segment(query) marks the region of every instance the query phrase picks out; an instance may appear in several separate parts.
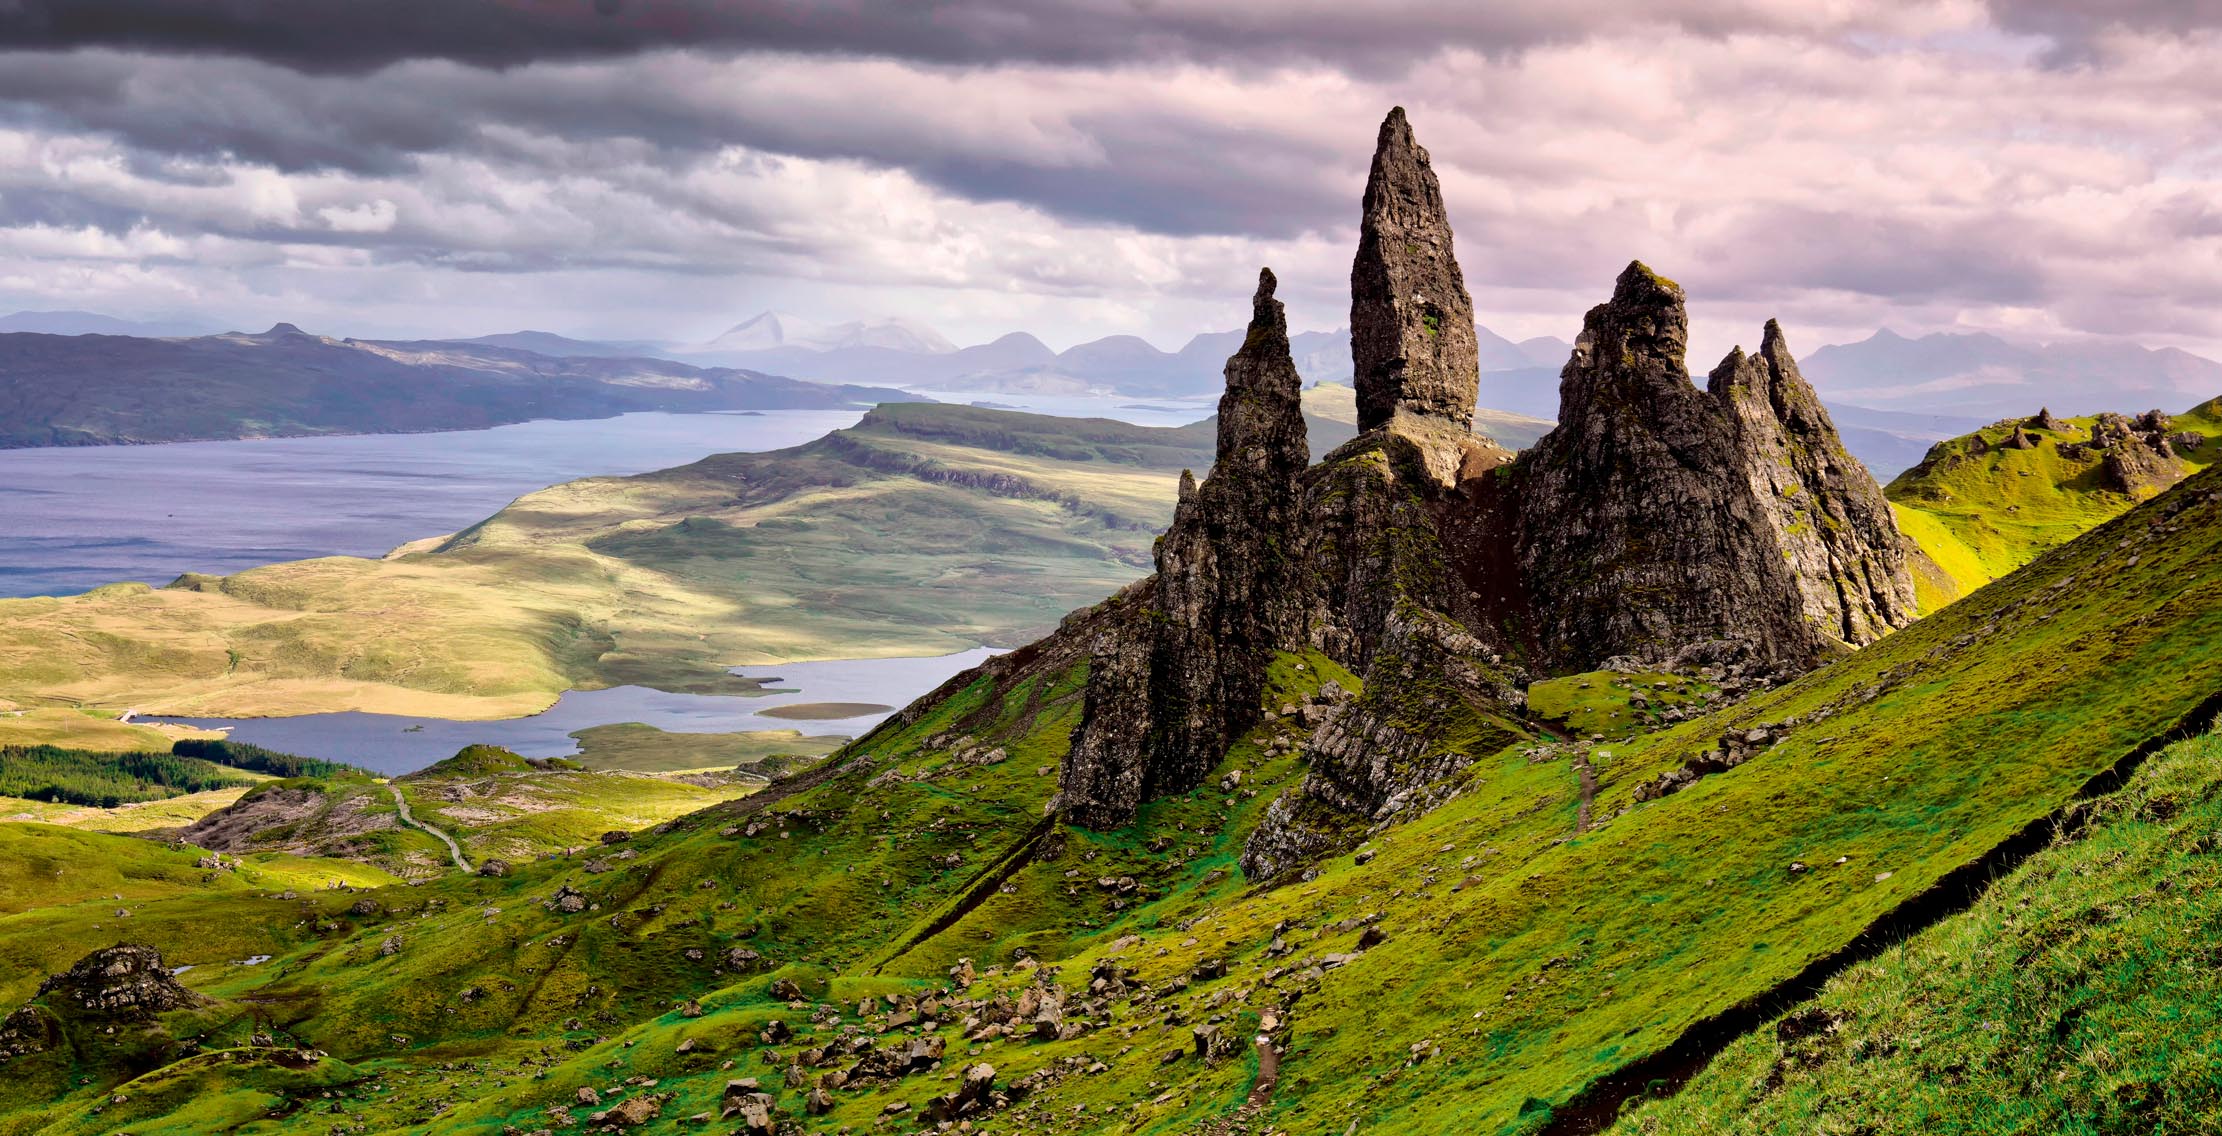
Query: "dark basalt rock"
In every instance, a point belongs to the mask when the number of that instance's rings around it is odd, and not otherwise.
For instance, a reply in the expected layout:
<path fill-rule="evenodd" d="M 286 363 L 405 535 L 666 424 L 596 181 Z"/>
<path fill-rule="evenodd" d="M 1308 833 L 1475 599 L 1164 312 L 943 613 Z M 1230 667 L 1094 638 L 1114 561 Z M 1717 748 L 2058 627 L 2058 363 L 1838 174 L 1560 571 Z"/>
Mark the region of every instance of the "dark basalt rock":
<path fill-rule="evenodd" d="M 148 945 L 120 944 L 85 955 L 66 971 L 46 978 L 39 987 L 39 997 L 58 1008 L 66 1006 L 74 1014 L 116 1020 L 144 1020 L 158 1014 L 205 1004 L 207 1000 L 178 983 L 164 965 L 159 951 Z"/>
<path fill-rule="evenodd" d="M 1298 378 L 1289 350 L 1285 313 L 1273 294 L 1277 283 L 1269 270 L 1262 272 L 1245 343 L 1226 365 L 1226 389 L 1219 404 L 1217 457 L 1210 477 L 1199 487 L 1185 474 L 1174 520 L 1157 544 L 1155 580 L 1132 597 L 1144 624 L 1125 623 L 1094 657 L 1083 712 L 1061 785 L 1063 809 L 1076 823 L 1097 827 L 1122 825 L 1142 800 L 1198 785 L 1235 737 L 1256 723 L 1271 654 L 1300 640 L 1305 612 L 1293 553 L 1298 543 L 1296 480 L 1310 460 Z"/>
<path fill-rule="evenodd" d="M 1753 664 L 1795 672 L 1819 662 L 1837 642 L 1861 644 L 1914 618 L 1907 549 L 1870 474 L 1846 455 L 1818 399 L 1796 370 L 1777 326 L 1770 324 L 1757 357 L 1733 351 L 1701 391 L 1689 379 L 1685 361 L 1687 322 L 1682 289 L 1636 262 L 1620 275 L 1612 301 L 1592 309 L 1562 378 L 1560 423 L 1517 464 L 1519 564 L 1528 594 L 1535 597 L 1536 643 L 1552 668 L 1583 671 L 1614 655 L 1664 660 L 1691 643 L 1724 640 L 1743 644 Z"/>
<path fill-rule="evenodd" d="M 1738 347 L 1710 376 L 1708 394 L 1733 408 L 1741 431 L 1735 453 L 1755 498 L 1770 518 L 1774 541 L 1800 589 L 1803 619 L 1846 644 L 1860 646 L 1912 621 L 1917 613 L 1910 563 L 1911 547 L 1897 530 L 1887 501 L 1869 472 L 1845 451 L 1826 409 L 1799 371 L 1777 321 L 1766 323 L 1759 354 L 1746 357 Z"/>
<path fill-rule="evenodd" d="M 1561 425 L 1519 460 L 1468 429 L 1476 376 L 1471 317 L 1436 182 L 1400 110 L 1383 125 L 1353 275 L 1353 340 L 1363 432 L 1308 471 L 1296 380 L 1270 275 L 1263 277 L 1249 337 L 1228 366 L 1217 465 L 1201 487 L 1185 478 L 1174 522 L 1157 547 L 1157 574 L 1066 623 L 1041 649 L 1052 656 L 1090 659 L 1083 714 L 1062 767 L 1058 808 L 1068 822 L 1099 829 L 1128 824 L 1143 801 L 1199 785 L 1236 737 L 1259 721 L 1267 669 L 1276 650 L 1316 649 L 1362 678 L 1358 695 L 1286 719 L 1272 745 L 1306 754 L 1305 780 L 1272 803 L 1241 857 L 1252 878 L 1279 873 L 1454 792 L 1461 769 L 1526 737 L 1524 666 L 1562 672 L 1595 668 L 1605 658 L 1757 665 L 1743 673 L 1792 673 L 1912 619 L 1909 552 L 1871 475 L 1848 455 L 1773 323 L 1755 355 L 1733 352 L 1700 390 L 1685 367 L 1686 318 L 1680 288 L 1636 264 L 1621 276 L 1613 301 L 1595 308 L 1562 378 Z"/>
<path fill-rule="evenodd" d="M 1439 419 L 1463 430 L 1470 427 L 1478 388 L 1478 354 L 1472 304 L 1454 256 L 1446 208 L 1426 150 L 1418 144 L 1402 107 L 1397 107 L 1382 122 L 1363 203 L 1359 248 L 1352 269 L 1352 346 L 1359 430 L 1375 429 L 1400 413 Z"/>

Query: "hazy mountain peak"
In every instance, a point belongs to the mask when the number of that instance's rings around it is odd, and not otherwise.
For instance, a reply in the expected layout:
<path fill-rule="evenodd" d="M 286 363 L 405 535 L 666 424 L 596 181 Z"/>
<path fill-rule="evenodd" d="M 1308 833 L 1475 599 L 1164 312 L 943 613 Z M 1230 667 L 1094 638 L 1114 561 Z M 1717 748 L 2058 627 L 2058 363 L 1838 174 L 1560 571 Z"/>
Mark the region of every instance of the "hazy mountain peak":
<path fill-rule="evenodd" d="M 896 317 L 851 321 L 835 324 L 820 324 L 784 312 L 766 311 L 737 324 L 713 340 L 688 350 L 699 353 L 756 351 L 789 348 L 823 352 L 855 347 L 869 347 L 925 354 L 948 354 L 958 348 L 936 330 L 918 322 Z"/>

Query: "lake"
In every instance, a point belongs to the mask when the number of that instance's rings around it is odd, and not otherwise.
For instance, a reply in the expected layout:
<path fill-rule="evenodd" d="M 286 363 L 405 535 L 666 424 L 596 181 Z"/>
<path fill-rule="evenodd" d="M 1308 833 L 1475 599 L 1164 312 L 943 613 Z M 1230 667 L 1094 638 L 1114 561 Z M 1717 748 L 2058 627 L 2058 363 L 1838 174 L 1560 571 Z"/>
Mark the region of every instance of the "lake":
<path fill-rule="evenodd" d="M 453 532 L 483 519 L 523 494 L 578 477 L 640 473 L 688 463 L 714 453 L 779 449 L 803 443 L 858 421 L 863 411 L 780 410 L 755 413 L 638 413 L 597 421 L 539 421 L 473 431 L 0 450 L 0 596 L 71 594 L 120 580 L 164 584 L 186 571 L 226 574 L 269 563 L 328 555 L 378 556 L 412 540 Z"/>
<path fill-rule="evenodd" d="M 571 732 L 598 725 L 638 722 L 676 733 L 704 733 L 792 729 L 811 735 L 859 736 L 885 718 L 890 711 L 876 711 L 847 718 L 798 720 L 763 713 L 779 707 L 813 703 L 875 703 L 898 709 L 935 688 L 946 679 L 999 653 L 986 647 L 938 657 L 822 661 L 736 669 L 740 675 L 778 679 L 776 693 L 744 697 L 673 694 L 636 686 L 564 693 L 551 709 L 530 717 L 489 721 L 466 721 L 346 712 L 258 719 L 148 718 L 142 720 L 228 729 L 230 739 L 293 754 L 344 761 L 394 776 L 424 768 L 471 744 L 495 744 L 532 758 L 563 756 L 579 752 Z"/>

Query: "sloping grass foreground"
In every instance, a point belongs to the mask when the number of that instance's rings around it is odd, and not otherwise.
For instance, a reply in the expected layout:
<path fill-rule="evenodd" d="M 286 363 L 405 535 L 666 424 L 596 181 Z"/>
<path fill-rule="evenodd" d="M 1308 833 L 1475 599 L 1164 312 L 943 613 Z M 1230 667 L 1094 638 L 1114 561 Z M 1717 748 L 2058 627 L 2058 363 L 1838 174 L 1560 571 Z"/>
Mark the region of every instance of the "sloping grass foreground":
<path fill-rule="evenodd" d="M 2212 735 L 2171 746 L 2150 760 L 2123 790 L 2091 804 L 2081 831 L 2038 854 L 1991 888 L 1975 907 L 1843 973 L 1818 997 L 1732 1045 L 1673 1099 L 1648 1103 L 1613 1130 L 1628 1136 L 1713 1136 L 1731 1133 L 1829 1134 L 2198 1133 L 2222 1130 L 2222 922 L 2222 739 Z"/>

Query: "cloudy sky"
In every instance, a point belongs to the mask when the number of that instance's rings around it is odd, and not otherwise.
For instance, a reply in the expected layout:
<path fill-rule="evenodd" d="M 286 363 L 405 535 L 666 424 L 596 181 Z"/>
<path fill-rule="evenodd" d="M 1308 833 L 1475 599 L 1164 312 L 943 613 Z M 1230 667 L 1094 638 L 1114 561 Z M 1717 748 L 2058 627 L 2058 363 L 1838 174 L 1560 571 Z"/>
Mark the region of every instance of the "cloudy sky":
<path fill-rule="evenodd" d="M 1625 261 L 1638 256 L 1686 285 L 1703 364 L 1777 314 L 1801 348 L 1872 332 L 1988 328 L 2042 337 L 2118 335 L 2222 356 L 2222 5 L 2200 0 L 1510 0 L 1482 4 L 1274 0 L 0 0 L 0 308 L 85 308 L 135 318 L 192 312 L 234 327 L 288 320 L 335 334 L 473 334 L 531 326 L 584 336 L 701 339 L 764 307 L 821 319 L 893 314 L 932 323 L 961 343 L 1032 329 L 1056 346 L 1120 331 L 1176 346 L 1191 333 L 1237 325 L 1258 265 L 1276 268 L 1298 327 L 1339 326 L 1370 140 L 1389 105 L 1405 104 L 1441 175 L 1481 322 L 1509 336 L 1570 335 Z"/>

